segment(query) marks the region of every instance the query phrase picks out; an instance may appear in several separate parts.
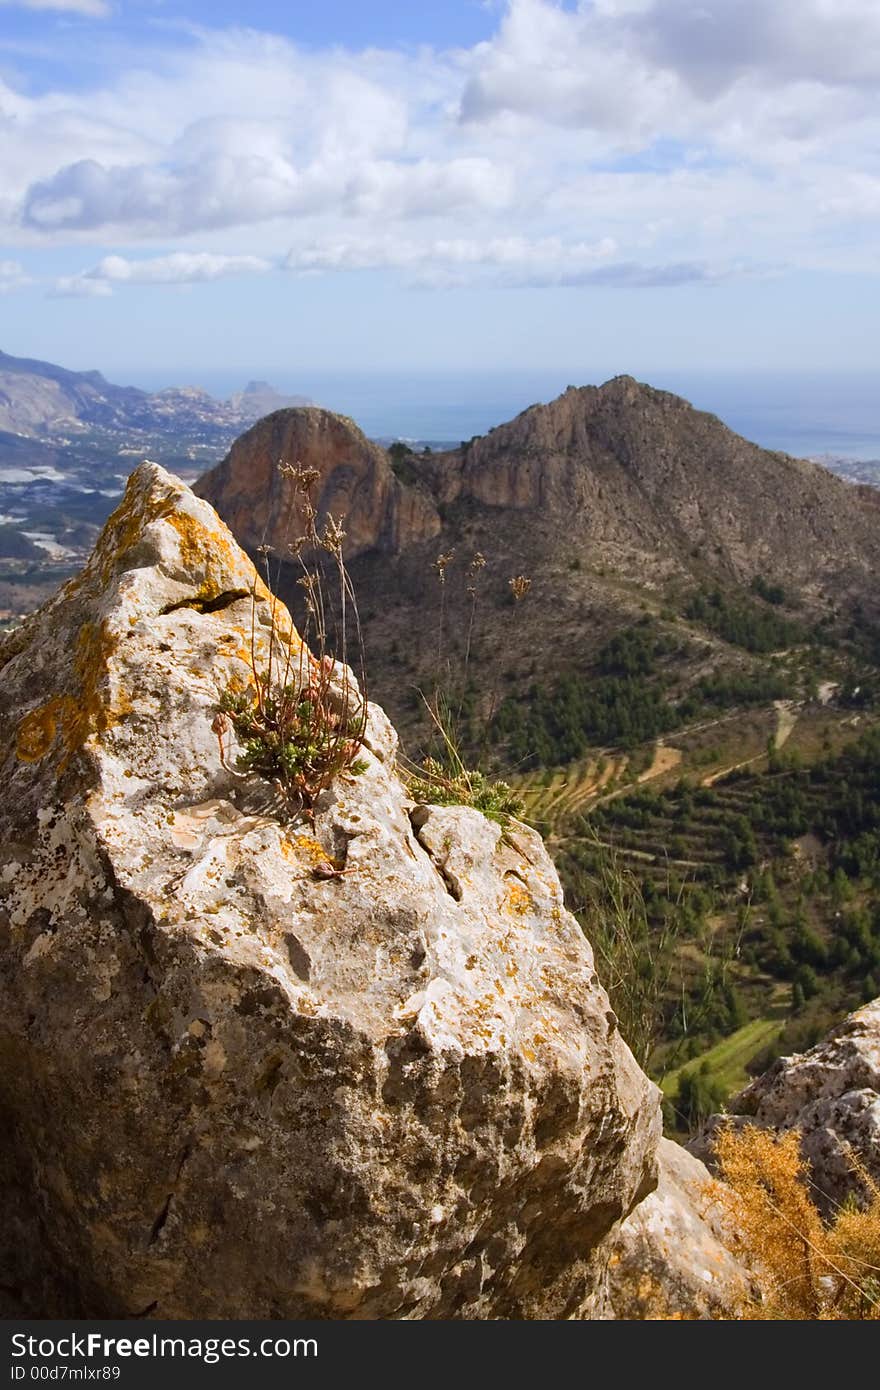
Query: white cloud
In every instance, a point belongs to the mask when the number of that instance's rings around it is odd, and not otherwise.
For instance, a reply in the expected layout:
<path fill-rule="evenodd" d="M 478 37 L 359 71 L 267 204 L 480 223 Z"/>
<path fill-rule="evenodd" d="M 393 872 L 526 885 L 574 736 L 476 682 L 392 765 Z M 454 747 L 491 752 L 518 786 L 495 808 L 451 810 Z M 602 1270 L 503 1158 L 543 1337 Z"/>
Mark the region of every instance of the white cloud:
<path fill-rule="evenodd" d="M 738 84 L 742 87 L 735 107 L 750 125 L 748 89 L 772 88 L 784 98 L 785 88 L 866 89 L 880 82 L 880 9 L 875 0 L 681 0 L 604 0 L 569 10 L 550 0 L 511 0 L 496 38 L 474 50 L 472 71 L 462 94 L 461 114 L 464 121 L 485 121 L 512 114 L 537 118 L 561 125 L 612 132 L 622 139 L 639 132 L 686 129 L 693 135 L 699 124 L 723 122 L 729 113 L 720 100 Z M 812 93 L 801 90 L 798 97 L 809 106 Z"/>
<path fill-rule="evenodd" d="M 770 83 L 805 82 L 844 88 L 880 80 L 880 9 L 874 0 L 735 0 L 655 0 L 635 24 L 628 25 L 629 36 L 650 58 L 681 76 L 699 95 L 710 96 L 741 79 Z"/>
<path fill-rule="evenodd" d="M 95 278 L 110 281 L 155 284 L 181 284 L 213 280 L 233 275 L 264 273 L 272 268 L 271 263 L 265 259 L 249 255 L 230 256 L 207 253 L 178 252 L 162 257 L 139 260 L 131 260 L 121 256 L 106 256 L 90 274 Z"/>
<path fill-rule="evenodd" d="M 104 0 L 0 0 L 0 6 L 15 7 L 35 11 L 53 11 L 78 14 L 86 17 L 105 18 L 111 13 L 111 5 Z"/>
<path fill-rule="evenodd" d="M 438 136 L 438 127 L 453 124 L 436 113 L 452 74 L 441 64 L 390 54 L 305 53 L 283 39 L 245 31 L 238 33 L 197 33 L 181 51 L 149 55 L 105 90 L 30 100 L 0 83 L 0 187 L 4 188 L 7 216 L 18 220 L 21 235 L 55 239 L 184 236 L 195 232 L 318 215 L 420 217 L 449 209 L 497 207 L 508 199 L 512 181 L 504 162 L 470 150 L 469 142 Z"/>
<path fill-rule="evenodd" d="M 135 260 L 118 255 L 106 256 L 93 268 L 73 276 L 61 277 L 55 282 L 54 295 L 95 297 L 111 295 L 113 284 L 183 285 L 216 280 L 233 276 L 265 273 L 273 268 L 272 263 L 264 258 L 248 255 L 223 255 L 211 253 L 176 252 L 166 256 Z"/>
<path fill-rule="evenodd" d="M 389 236 L 314 243 L 293 248 L 283 262 L 286 269 L 303 273 L 389 269 L 403 270 L 418 285 L 464 283 L 489 275 L 494 282 L 507 285 L 547 281 L 565 274 L 587 273 L 616 252 L 615 242 L 608 237 L 596 243 L 567 243 L 557 237 L 534 239 L 512 236 L 492 237 L 484 240 L 459 237 L 418 240 Z"/>
<path fill-rule="evenodd" d="M 37 247 L 80 244 L 127 251 L 153 239 L 178 255 L 283 261 L 302 271 L 385 267 L 420 283 L 651 284 L 708 280 L 765 265 L 849 267 L 877 263 L 875 228 L 880 182 L 880 2 L 865 0 L 586 0 L 577 8 L 546 0 L 509 0 L 492 39 L 460 52 L 303 50 L 283 38 L 252 31 L 158 30 L 152 45 L 104 63 L 104 83 L 31 95 L 25 82 L 0 81 L 0 243 Z M 105 294 L 120 281 L 97 267 L 59 282 L 58 293 Z M 160 282 L 167 254 L 148 261 L 129 255 L 124 262 Z M 591 260 L 594 248 L 612 244 L 614 251 Z"/>

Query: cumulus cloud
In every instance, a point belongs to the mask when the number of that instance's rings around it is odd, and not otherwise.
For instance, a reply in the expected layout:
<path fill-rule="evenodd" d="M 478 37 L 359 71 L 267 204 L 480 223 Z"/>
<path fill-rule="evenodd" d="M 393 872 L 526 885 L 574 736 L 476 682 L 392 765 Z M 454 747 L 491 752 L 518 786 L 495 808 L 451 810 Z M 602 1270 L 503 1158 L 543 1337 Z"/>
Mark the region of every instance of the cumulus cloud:
<path fill-rule="evenodd" d="M 569 10 L 551 0 L 511 0 L 496 38 L 475 50 L 473 68 L 462 95 L 461 115 L 464 122 L 488 121 L 507 114 L 529 116 L 566 126 L 616 132 L 621 138 L 667 126 L 694 131 L 700 119 L 723 123 L 729 111 L 719 102 L 735 84 L 781 91 L 792 85 L 859 90 L 880 81 L 880 9 L 874 0 L 720 0 L 604 0 Z M 747 103 L 739 111 L 750 124 Z"/>
<path fill-rule="evenodd" d="M 379 160 L 367 161 L 358 169 L 347 161 L 296 168 L 289 159 L 223 152 L 197 164 L 106 166 L 94 160 L 80 161 L 59 170 L 51 179 L 32 185 L 23 208 L 23 225 L 43 231 L 94 231 L 125 228 L 142 235 L 173 234 L 237 226 L 332 211 L 342 215 L 405 218 L 444 213 L 464 207 L 501 207 L 509 196 L 510 182 L 503 172 L 481 157 L 445 161 L 421 160 L 401 165 Z"/>
<path fill-rule="evenodd" d="M 625 26 L 629 37 L 649 58 L 682 77 L 698 95 L 710 97 L 743 77 L 766 83 L 804 82 L 836 87 L 862 86 L 880 80 L 880 7 L 871 0 L 742 0 L 656 0 L 633 22 Z"/>
<path fill-rule="evenodd" d="M 92 269 L 56 281 L 54 294 L 65 296 L 108 296 L 114 284 L 183 285 L 216 280 L 232 276 L 261 274 L 273 269 L 272 262 L 260 257 L 248 255 L 223 255 L 211 253 L 176 252 L 165 256 L 137 260 L 115 255 L 105 257 Z"/>
<path fill-rule="evenodd" d="M 285 258 L 294 270 L 390 269 L 420 283 L 626 283 L 634 287 L 708 280 L 756 265 L 781 264 L 837 266 L 872 263 L 880 168 L 880 6 L 873 0 L 672 0 L 508 0 L 492 38 L 465 51 L 302 50 L 284 38 L 253 30 L 162 32 L 127 61 L 107 62 L 104 83 L 32 95 L 26 83 L 0 79 L 0 239 L 11 247 L 83 244 L 129 249 L 152 239 L 188 255 L 192 240 L 219 256 L 254 255 L 276 264 Z M 95 271 L 61 280 L 57 293 L 106 294 L 121 281 Z"/>

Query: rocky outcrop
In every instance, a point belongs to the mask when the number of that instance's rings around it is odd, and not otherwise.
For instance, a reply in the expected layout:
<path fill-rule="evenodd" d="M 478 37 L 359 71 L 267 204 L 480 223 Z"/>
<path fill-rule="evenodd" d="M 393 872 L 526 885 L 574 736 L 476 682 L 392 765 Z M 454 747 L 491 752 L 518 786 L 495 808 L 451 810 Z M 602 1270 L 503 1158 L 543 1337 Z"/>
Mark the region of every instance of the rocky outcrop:
<path fill-rule="evenodd" d="M 273 477 L 278 458 L 301 459 L 319 470 L 321 509 L 349 515 L 349 558 L 374 548 L 396 556 L 442 533 L 445 550 L 464 544 L 469 524 L 487 509 L 520 515 L 527 530 L 540 518 L 557 523 L 546 532 L 550 544 L 614 563 L 633 564 L 652 579 L 697 572 L 746 584 L 758 574 L 776 579 L 817 601 L 829 594 L 870 594 L 880 555 L 880 510 L 874 489 L 857 490 L 817 464 L 758 448 L 679 397 L 621 375 L 600 386 L 571 387 L 553 402 L 534 406 L 457 450 L 408 460 L 406 483 L 397 482 L 384 452 L 368 442 L 351 421 L 320 410 L 280 411 L 241 437 L 225 461 L 197 486 L 250 548 L 267 539 L 283 555 L 287 500 Z M 449 512 L 457 504 L 465 510 L 458 519 Z"/>
<path fill-rule="evenodd" d="M 811 1195 L 826 1216 L 837 1210 L 850 1194 L 869 1196 L 858 1167 L 880 1186 L 880 999 L 856 1011 L 808 1052 L 778 1059 L 770 1068 L 730 1101 L 728 1122 L 737 1126 L 752 1123 L 781 1132 L 797 1128 L 802 1134 L 802 1152 L 811 1166 Z M 723 1118 L 715 1117 L 691 1146 L 694 1152 L 711 1161 L 713 1137 Z"/>
<path fill-rule="evenodd" d="M 658 1149 L 659 1174 L 657 1188 L 641 1202 L 619 1228 L 610 1263 L 610 1294 L 607 1316 L 616 1319 L 641 1320 L 733 1317 L 751 1295 L 751 1275 L 736 1252 L 736 1241 L 717 1197 L 719 1185 L 702 1163 L 677 1144 L 663 1138 Z"/>
<path fill-rule="evenodd" d="M 407 1318 L 591 1316 L 601 1314 L 614 1226 L 655 1184 L 659 1097 L 621 1040 L 584 936 L 564 907 L 558 879 L 538 836 L 519 824 L 507 831 L 464 807 L 413 809 L 395 772 L 395 734 L 379 709 L 371 706 L 360 773 L 339 779 L 316 803 L 313 822 L 281 816 L 271 787 L 230 772 L 212 725 L 220 693 L 251 680 L 252 642 L 262 669 L 274 607 L 249 562 L 207 504 L 152 464 L 135 472 L 85 571 L 0 647 L 0 1130 L 0 1284 L 22 1310 L 52 1316 Z M 273 620 L 297 647 L 285 613 Z"/>
<path fill-rule="evenodd" d="M 394 551 L 437 535 L 442 527 L 434 502 L 423 488 L 403 486 L 395 476 L 385 451 L 368 440 L 351 420 L 314 406 L 278 411 L 259 422 L 236 441 L 226 459 L 197 483 L 196 492 L 214 505 L 242 544 L 253 550 L 264 543 L 270 545 L 281 560 L 287 555 L 289 543 L 304 530 L 301 509 L 302 498 L 291 482 L 278 471 L 279 461 L 316 471 L 317 477 L 312 496 L 320 517 L 346 518 L 346 555 L 352 559 L 366 550 Z"/>

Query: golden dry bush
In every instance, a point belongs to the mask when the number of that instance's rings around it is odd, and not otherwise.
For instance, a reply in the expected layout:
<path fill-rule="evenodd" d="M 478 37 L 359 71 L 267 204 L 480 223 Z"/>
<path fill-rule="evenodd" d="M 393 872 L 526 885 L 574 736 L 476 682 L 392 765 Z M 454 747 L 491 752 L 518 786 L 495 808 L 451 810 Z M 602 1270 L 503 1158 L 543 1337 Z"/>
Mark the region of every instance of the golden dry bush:
<path fill-rule="evenodd" d="M 854 1165 L 869 1196 L 862 1206 L 852 1199 L 826 1225 L 810 1195 L 808 1166 L 800 1154 L 800 1134 L 796 1129 L 779 1136 L 750 1124 L 737 1131 L 730 1124 L 720 1131 L 715 1147 L 722 1176 L 728 1189 L 720 1194 L 746 1261 L 753 1268 L 761 1296 L 743 1311 L 744 1318 L 807 1320 L 880 1319 L 880 1190 L 855 1160 Z"/>

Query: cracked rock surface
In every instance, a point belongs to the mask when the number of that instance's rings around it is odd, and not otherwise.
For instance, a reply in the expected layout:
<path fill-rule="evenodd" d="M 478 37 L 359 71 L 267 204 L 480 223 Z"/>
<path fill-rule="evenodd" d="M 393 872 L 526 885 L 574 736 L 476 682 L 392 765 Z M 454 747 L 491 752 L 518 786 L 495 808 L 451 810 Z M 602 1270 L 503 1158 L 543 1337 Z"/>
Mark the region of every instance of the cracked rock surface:
<path fill-rule="evenodd" d="M 371 706 L 361 775 L 342 777 L 318 801 L 313 822 L 280 816 L 268 787 L 244 780 L 224 765 L 212 723 L 220 693 L 249 679 L 252 625 L 258 654 L 265 650 L 273 605 L 249 561 L 207 503 L 153 464 L 140 467 L 84 570 L 0 648 L 0 1133 L 0 1285 L 18 1310 L 42 1316 L 444 1318 L 601 1316 L 615 1225 L 655 1184 L 659 1097 L 621 1040 L 586 939 L 564 906 L 557 876 L 538 835 L 517 823 L 508 833 L 467 807 L 414 808 L 395 772 L 396 735 L 379 708 Z"/>
<path fill-rule="evenodd" d="M 811 1195 L 825 1216 L 835 1213 L 851 1194 L 862 1201 L 870 1197 L 870 1184 L 880 1185 L 880 1000 L 872 1001 L 848 1016 L 806 1053 L 782 1057 L 729 1102 L 730 1116 L 725 1119 L 738 1128 L 752 1123 L 781 1133 L 797 1127 L 801 1134 L 801 1151 L 810 1165 Z M 713 1155 L 713 1141 L 722 1117 L 713 1117 L 689 1147 L 693 1152 L 711 1163 Z"/>

